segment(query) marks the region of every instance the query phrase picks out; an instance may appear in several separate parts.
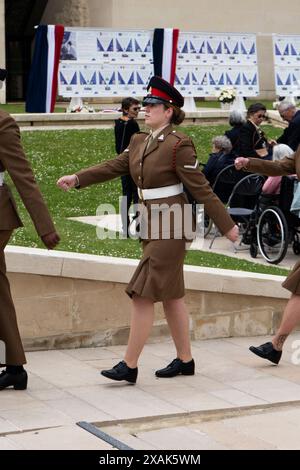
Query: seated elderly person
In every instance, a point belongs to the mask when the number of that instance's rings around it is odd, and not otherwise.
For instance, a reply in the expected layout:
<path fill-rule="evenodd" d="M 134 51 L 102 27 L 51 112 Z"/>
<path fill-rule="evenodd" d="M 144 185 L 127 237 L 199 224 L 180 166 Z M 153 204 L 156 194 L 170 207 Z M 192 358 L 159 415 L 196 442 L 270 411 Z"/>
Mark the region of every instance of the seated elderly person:
<path fill-rule="evenodd" d="M 277 140 L 277 144 L 285 144 L 292 148 L 295 152 L 300 144 L 300 110 L 296 108 L 295 104 L 285 100 L 281 102 L 278 108 L 279 113 L 282 119 L 288 122 L 288 128 L 284 129 L 283 133 Z"/>
<path fill-rule="evenodd" d="M 263 186 L 262 191 L 264 194 L 270 194 L 275 195 L 280 193 L 280 188 L 281 184 L 282 176 L 269 176 L 265 182 Z M 289 145 L 283 144 L 278 144 L 273 147 L 273 161 L 278 161 L 294 153 L 293 149 L 288 146 Z"/>
<path fill-rule="evenodd" d="M 225 167 L 234 163 L 235 156 L 231 153 L 232 149 L 232 145 L 228 137 L 224 136 L 217 136 L 212 139 L 212 152 L 209 157 L 208 161 L 205 166 L 203 170 L 204 175 L 211 185 L 213 185 L 218 174 Z"/>
<path fill-rule="evenodd" d="M 231 129 L 225 131 L 224 135 L 230 139 L 232 146 L 232 153 L 236 155 L 237 156 L 241 153 L 239 152 L 240 144 L 240 132 L 243 125 L 245 124 L 246 120 L 243 112 L 242 112 L 238 110 L 234 110 L 230 113 L 229 118 L 229 124 L 231 127 Z"/>

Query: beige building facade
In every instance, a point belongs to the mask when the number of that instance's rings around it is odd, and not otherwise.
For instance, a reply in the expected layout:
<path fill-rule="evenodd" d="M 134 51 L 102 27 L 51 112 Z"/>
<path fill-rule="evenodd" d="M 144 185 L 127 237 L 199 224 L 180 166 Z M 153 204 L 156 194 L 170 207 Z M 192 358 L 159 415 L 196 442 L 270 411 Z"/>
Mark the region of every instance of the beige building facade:
<path fill-rule="evenodd" d="M 286 3 L 279 0 L 252 0 L 251 2 L 240 0 L 163 0 L 101 0 L 48 0 L 41 22 L 51 24 L 60 23 L 70 26 L 102 27 L 116 29 L 133 28 L 177 27 L 184 31 L 223 32 L 234 32 L 257 33 L 257 39 L 261 98 L 274 98 L 274 81 L 272 47 L 272 33 L 291 34 L 299 34 L 298 20 L 300 12 L 300 0 L 290 0 Z M 5 0 L 0 0 L 0 61 L 3 66 L 3 44 L 4 6 Z"/>

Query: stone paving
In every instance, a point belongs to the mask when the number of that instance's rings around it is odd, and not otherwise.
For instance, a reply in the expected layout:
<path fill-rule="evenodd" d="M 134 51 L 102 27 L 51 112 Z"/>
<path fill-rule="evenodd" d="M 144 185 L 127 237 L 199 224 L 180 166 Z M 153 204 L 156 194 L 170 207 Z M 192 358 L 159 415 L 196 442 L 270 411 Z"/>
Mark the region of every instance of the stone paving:
<path fill-rule="evenodd" d="M 98 373 L 103 368 L 109 368 L 122 358 L 126 346 L 27 352 L 29 379 L 29 388 L 25 391 L 4 390 L 0 392 L 0 449 L 89 449 L 104 450 L 113 449 L 110 445 L 76 425 L 80 421 L 92 422 L 102 430 L 135 449 L 273 449 L 300 448 L 300 366 L 291 362 L 294 353 L 294 362 L 300 362 L 300 354 L 294 348 L 300 335 L 296 333 L 288 339 L 280 366 L 275 366 L 251 354 L 247 346 L 267 341 L 267 337 L 243 338 L 228 338 L 193 342 L 193 353 L 196 363 L 196 376 L 180 376 L 170 379 L 157 379 L 154 375 L 155 370 L 167 364 L 174 356 L 173 344 L 169 341 L 147 344 L 140 361 L 138 382 L 135 386 L 110 381 Z"/>

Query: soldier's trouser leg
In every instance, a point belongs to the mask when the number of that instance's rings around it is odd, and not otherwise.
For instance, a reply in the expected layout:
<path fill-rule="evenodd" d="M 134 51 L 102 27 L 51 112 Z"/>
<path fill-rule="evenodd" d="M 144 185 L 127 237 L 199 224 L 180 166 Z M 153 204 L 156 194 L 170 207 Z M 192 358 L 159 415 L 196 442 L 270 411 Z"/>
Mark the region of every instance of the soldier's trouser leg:
<path fill-rule="evenodd" d="M 9 282 L 6 273 L 6 266 L 4 254 L 4 249 L 13 231 L 0 231 L 0 340 L 4 342 L 5 352 L 5 362 L 3 362 L 3 358 L 0 357 L 0 362 L 3 365 L 22 365 L 26 363 L 26 360 L 18 328 L 16 314 L 11 294 Z"/>

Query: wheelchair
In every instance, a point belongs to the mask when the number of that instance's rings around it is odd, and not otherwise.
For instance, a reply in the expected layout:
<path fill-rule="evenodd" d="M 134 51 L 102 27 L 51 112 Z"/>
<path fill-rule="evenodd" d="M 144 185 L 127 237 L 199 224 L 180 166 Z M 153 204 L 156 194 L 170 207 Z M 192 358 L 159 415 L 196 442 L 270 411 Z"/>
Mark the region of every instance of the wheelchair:
<path fill-rule="evenodd" d="M 265 260 L 271 264 L 278 264 L 283 260 L 287 252 L 289 246 L 291 243 L 294 254 L 300 255 L 300 218 L 290 212 L 290 209 L 293 198 L 295 185 L 298 181 L 296 177 L 283 176 L 281 182 L 280 195 L 261 195 L 259 205 L 259 216 L 257 225 L 256 238 L 258 249 Z M 254 249 L 252 255 L 250 250 L 251 256 L 255 258 L 257 254 Z"/>

